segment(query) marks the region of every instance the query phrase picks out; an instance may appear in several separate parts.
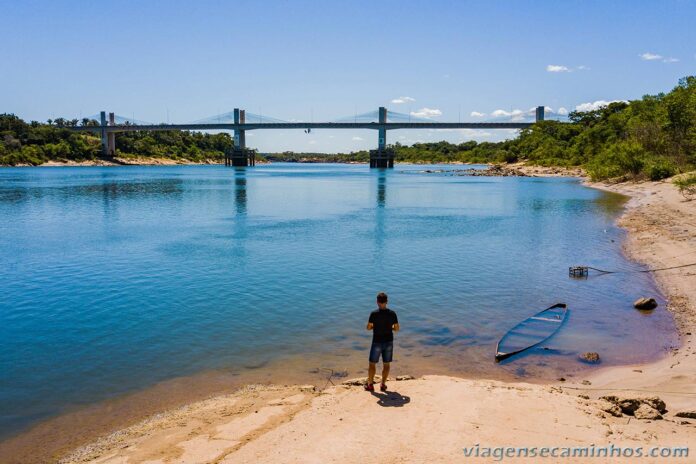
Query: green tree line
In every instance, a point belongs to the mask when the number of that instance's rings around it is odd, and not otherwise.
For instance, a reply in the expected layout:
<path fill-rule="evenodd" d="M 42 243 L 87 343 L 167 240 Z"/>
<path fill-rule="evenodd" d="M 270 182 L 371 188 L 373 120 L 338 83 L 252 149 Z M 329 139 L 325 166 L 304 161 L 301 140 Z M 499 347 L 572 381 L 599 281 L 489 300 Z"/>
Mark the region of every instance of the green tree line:
<path fill-rule="evenodd" d="M 101 157 L 101 141 L 97 135 L 89 132 L 74 132 L 67 128 L 79 125 L 88 126 L 98 125 L 97 121 L 84 119 L 81 123 L 77 120 L 67 120 L 60 118 L 43 123 L 34 121 L 27 123 L 13 114 L 0 114 L 0 165 L 39 165 L 49 161 L 81 161 L 96 160 Z M 211 134 L 198 132 L 178 131 L 163 131 L 155 132 L 135 131 L 118 133 L 116 137 L 116 156 L 120 158 L 144 157 L 149 158 L 165 158 L 184 161 L 203 162 L 207 161 L 220 162 L 224 159 L 224 151 L 232 146 L 232 137 L 226 133 Z"/>

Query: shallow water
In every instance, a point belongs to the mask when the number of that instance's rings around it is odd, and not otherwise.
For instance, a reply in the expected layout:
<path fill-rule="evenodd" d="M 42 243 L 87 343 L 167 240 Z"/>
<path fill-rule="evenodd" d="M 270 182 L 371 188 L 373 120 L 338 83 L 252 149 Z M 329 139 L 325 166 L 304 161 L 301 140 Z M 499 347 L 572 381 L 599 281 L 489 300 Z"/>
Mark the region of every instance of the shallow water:
<path fill-rule="evenodd" d="M 587 263 L 604 269 L 637 269 L 621 254 L 622 231 L 612 225 L 622 208 L 623 197 L 583 187 L 577 180 L 565 178 L 484 178 L 422 173 L 423 166 L 400 165 L 392 171 L 369 170 L 365 165 L 317 165 L 273 164 L 238 170 L 216 166 L 35 168 L 0 169 L 0 434 L 5 435 L 71 406 L 99 401 L 164 380 L 214 369 L 242 372 L 293 359 L 293 367 L 327 358 L 338 370 L 365 358 L 370 336 L 363 329 L 376 292 L 386 291 L 404 329 L 397 336 L 394 365 L 429 366 L 452 373 L 498 376 L 513 375 L 551 378 L 583 368 L 576 360 L 578 352 L 599 351 L 605 364 L 638 362 L 656 358 L 677 341 L 671 316 L 663 309 L 644 315 L 632 309 L 631 301 L 644 294 L 659 295 L 649 274 L 619 274 L 580 280 L 568 279 L 567 266 Z M 499 366 L 492 361 L 496 341 L 518 321 L 558 301 L 567 302 L 571 315 L 561 331 L 541 348 Z"/>

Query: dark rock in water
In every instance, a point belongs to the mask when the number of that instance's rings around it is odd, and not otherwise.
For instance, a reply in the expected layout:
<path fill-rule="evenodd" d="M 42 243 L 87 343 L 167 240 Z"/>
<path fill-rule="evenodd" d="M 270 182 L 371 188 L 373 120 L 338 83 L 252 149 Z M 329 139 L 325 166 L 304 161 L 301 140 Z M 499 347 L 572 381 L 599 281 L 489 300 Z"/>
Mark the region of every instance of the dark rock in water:
<path fill-rule="evenodd" d="M 595 364 L 600 362 L 600 357 L 598 353 L 594 352 L 587 352 L 580 355 L 580 359 L 585 362 Z"/>
<path fill-rule="evenodd" d="M 654 298 L 648 298 L 642 297 L 644 298 L 640 298 L 634 302 L 634 308 L 642 310 L 651 310 L 655 309 L 658 305 Z"/>
<path fill-rule="evenodd" d="M 682 412 L 678 412 L 674 415 L 677 417 L 687 418 L 696 419 L 696 411 L 680 411 Z"/>
<path fill-rule="evenodd" d="M 634 411 L 634 415 L 637 419 L 650 420 L 654 420 L 663 419 L 659 411 L 645 403 L 642 403 L 637 410 Z"/>

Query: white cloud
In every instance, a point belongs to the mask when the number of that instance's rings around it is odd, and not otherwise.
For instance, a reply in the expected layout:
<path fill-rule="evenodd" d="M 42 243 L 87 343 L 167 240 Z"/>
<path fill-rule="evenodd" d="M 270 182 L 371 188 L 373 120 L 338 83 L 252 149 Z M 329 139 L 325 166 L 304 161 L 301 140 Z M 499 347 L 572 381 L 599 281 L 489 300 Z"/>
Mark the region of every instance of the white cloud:
<path fill-rule="evenodd" d="M 664 59 L 663 58 L 663 62 L 668 63 L 672 63 L 681 61 L 677 58 L 672 57 L 668 57 Z"/>
<path fill-rule="evenodd" d="M 509 112 L 505 110 L 499 109 L 492 112 L 490 116 L 497 117 L 505 117 L 518 118 L 522 117 L 530 112 L 525 112 L 519 109 L 515 109 Z M 532 111 L 535 109 L 533 109 L 529 111 Z"/>
<path fill-rule="evenodd" d="M 593 111 L 601 108 L 607 106 L 612 103 L 623 102 L 628 102 L 624 100 L 611 100 L 613 101 L 597 100 L 599 101 L 589 102 L 583 103 L 576 106 L 575 110 L 580 112 L 584 112 Z"/>
<path fill-rule="evenodd" d="M 591 69 L 587 66 L 583 65 L 581 65 L 577 66 L 577 69 L 580 70 L 587 70 Z"/>
<path fill-rule="evenodd" d="M 473 117 L 484 117 L 485 115 L 485 113 L 477 112 L 478 111 L 473 111 L 469 114 Z"/>
<path fill-rule="evenodd" d="M 511 113 L 501 109 L 500 109 L 493 111 L 491 114 L 491 116 L 496 117 L 508 117 L 512 114 Z"/>
<path fill-rule="evenodd" d="M 317 141 L 315 140 L 309 140 L 308 144 L 313 145 L 317 144 Z"/>
<path fill-rule="evenodd" d="M 361 141 L 365 140 L 363 138 L 358 136 L 356 136 L 352 137 L 352 140 L 355 141 Z"/>
<path fill-rule="evenodd" d="M 441 116 L 442 114 L 441 110 L 424 107 L 416 111 L 412 111 L 409 115 L 416 117 L 429 118 Z"/>
<path fill-rule="evenodd" d="M 414 98 L 406 96 L 402 96 L 391 100 L 391 103 L 398 104 L 402 104 L 416 101 Z"/>
<path fill-rule="evenodd" d="M 663 59 L 663 56 L 656 54 L 648 52 L 642 53 L 644 54 L 639 55 L 642 60 L 650 61 Z"/>
<path fill-rule="evenodd" d="M 566 66 L 562 65 L 554 65 L 550 64 L 546 66 L 546 71 L 549 72 L 559 73 L 560 72 L 568 72 L 572 71 Z"/>
<path fill-rule="evenodd" d="M 562 116 L 568 115 L 569 112 L 568 111 L 565 107 L 560 107 L 556 113 Z"/>

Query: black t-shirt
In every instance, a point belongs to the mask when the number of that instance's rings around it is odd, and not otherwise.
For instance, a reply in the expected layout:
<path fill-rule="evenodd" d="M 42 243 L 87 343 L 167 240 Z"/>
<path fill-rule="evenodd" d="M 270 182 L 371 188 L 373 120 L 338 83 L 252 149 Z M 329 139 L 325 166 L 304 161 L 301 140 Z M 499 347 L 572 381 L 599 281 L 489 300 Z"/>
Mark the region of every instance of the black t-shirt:
<path fill-rule="evenodd" d="M 387 308 L 383 309 L 384 310 L 379 309 L 372 311 L 369 317 L 369 321 L 368 322 L 373 324 L 373 343 L 393 342 L 393 334 L 392 325 L 398 323 L 398 319 L 395 312 Z"/>

